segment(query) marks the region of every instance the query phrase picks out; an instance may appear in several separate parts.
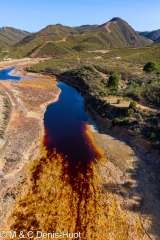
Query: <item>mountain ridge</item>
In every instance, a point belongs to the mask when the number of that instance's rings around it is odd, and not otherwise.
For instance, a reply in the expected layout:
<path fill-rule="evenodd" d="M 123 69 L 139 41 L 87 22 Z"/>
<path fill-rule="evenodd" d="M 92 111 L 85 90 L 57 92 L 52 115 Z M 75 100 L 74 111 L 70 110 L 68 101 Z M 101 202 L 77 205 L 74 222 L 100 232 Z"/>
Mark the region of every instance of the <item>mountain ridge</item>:
<path fill-rule="evenodd" d="M 156 42 L 159 38 L 160 40 L 160 29 L 156 30 L 150 31 L 139 32 L 139 35 L 147 38 L 153 40 L 151 41 Z"/>
<path fill-rule="evenodd" d="M 45 55 L 49 56 L 49 55 L 53 56 L 53 54 L 49 52 L 47 45 L 51 47 L 54 53 L 55 52 L 58 54 L 58 48 L 61 54 L 63 54 L 63 49 L 68 49 L 65 51 L 65 55 L 68 50 L 78 52 L 94 50 L 107 49 L 121 47 L 133 47 L 149 45 L 151 44 L 151 41 L 141 36 L 126 22 L 120 18 L 116 17 L 103 24 L 99 25 L 84 25 L 77 27 L 72 27 L 64 26 L 60 24 L 52 25 L 51 24 L 47 26 L 41 30 L 35 33 L 30 34 L 21 40 L 12 47 L 11 52 L 11 57 L 24 57 L 28 56 L 33 55 L 34 49 L 40 48 L 40 50 L 38 55 L 43 57 Z M 48 41 L 53 42 L 51 43 L 45 44 L 46 53 L 42 51 L 44 42 Z M 65 38 L 65 42 L 61 40 Z M 54 46 L 56 49 L 54 52 Z"/>
<path fill-rule="evenodd" d="M 29 32 L 22 30 L 11 27 L 4 27 L 0 28 L 0 48 L 6 48 L 11 46 L 18 42 L 23 38 L 27 36 L 29 33 Z"/>

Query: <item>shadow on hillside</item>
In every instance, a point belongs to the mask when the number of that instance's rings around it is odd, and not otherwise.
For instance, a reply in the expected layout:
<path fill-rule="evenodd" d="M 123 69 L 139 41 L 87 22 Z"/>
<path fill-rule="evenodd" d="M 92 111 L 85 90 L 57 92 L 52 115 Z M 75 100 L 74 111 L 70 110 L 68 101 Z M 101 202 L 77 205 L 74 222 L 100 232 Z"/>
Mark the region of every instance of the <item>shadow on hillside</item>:
<path fill-rule="evenodd" d="M 146 234 L 150 239 L 156 239 L 156 240 L 160 239 L 160 182 L 160 166 L 156 166 L 152 163 L 148 161 L 143 160 L 140 158 L 137 159 L 139 160 L 135 162 L 135 169 L 128 169 L 128 173 L 133 181 L 129 182 L 129 181 L 124 182 L 121 184 L 104 184 L 103 187 L 106 192 L 111 192 L 122 197 L 124 204 L 121 208 L 132 212 L 137 212 L 143 216 L 147 215 L 151 222 L 150 229 L 146 231 L 145 227 L 142 222 L 142 225 Z M 151 234 L 155 237 L 153 238 L 149 236 Z M 128 204 L 124 203 L 128 202 Z"/>

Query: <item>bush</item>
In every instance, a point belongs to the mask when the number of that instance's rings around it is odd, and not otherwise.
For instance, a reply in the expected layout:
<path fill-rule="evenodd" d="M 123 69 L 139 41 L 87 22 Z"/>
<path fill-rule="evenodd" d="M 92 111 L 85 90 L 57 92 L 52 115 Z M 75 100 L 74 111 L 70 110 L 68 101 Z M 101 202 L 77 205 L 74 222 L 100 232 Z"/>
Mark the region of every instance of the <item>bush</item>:
<path fill-rule="evenodd" d="M 135 101 L 131 101 L 129 105 L 130 110 L 131 109 L 135 109 L 135 108 L 137 104 Z"/>
<path fill-rule="evenodd" d="M 120 99 L 117 99 L 117 104 L 120 104 L 121 100 L 120 102 Z"/>
<path fill-rule="evenodd" d="M 136 114 L 136 118 L 140 123 L 142 121 L 142 117 L 141 114 Z"/>
<path fill-rule="evenodd" d="M 118 125 L 122 125 L 122 122 L 123 120 L 119 118 L 114 118 L 116 119 L 112 120 L 112 126 Z"/>
<path fill-rule="evenodd" d="M 119 79 L 120 81 L 119 76 L 118 74 L 112 74 L 109 78 L 108 83 L 108 87 L 112 89 L 117 90 L 119 85 Z"/>
<path fill-rule="evenodd" d="M 100 90 L 99 93 L 100 96 L 103 97 L 107 95 L 106 91 L 104 90 Z"/>
<path fill-rule="evenodd" d="M 149 62 L 144 65 L 143 70 L 144 71 L 147 73 L 149 73 L 153 72 L 158 71 L 158 66 L 156 62 L 152 61 L 153 62 Z"/>
<path fill-rule="evenodd" d="M 156 138 L 156 135 L 153 131 L 150 135 L 151 140 L 152 139 Z"/>
<path fill-rule="evenodd" d="M 112 120 L 112 126 L 118 125 L 119 126 L 124 126 L 129 124 L 130 122 L 130 120 L 128 119 L 114 118 L 116 119 Z"/>
<path fill-rule="evenodd" d="M 127 112 L 127 116 L 133 116 L 134 114 L 134 110 L 135 109 L 129 108 Z"/>

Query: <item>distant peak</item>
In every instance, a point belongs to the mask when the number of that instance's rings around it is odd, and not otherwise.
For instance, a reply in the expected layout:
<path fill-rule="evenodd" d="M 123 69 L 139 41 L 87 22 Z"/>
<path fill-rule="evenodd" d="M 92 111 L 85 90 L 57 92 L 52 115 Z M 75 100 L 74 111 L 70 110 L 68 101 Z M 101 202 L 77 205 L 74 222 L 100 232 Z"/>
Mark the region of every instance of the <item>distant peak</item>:
<path fill-rule="evenodd" d="M 58 23 L 57 22 L 56 26 L 64 26 L 62 24 Z"/>
<path fill-rule="evenodd" d="M 114 21 L 121 20 L 119 17 L 115 17 L 111 19 L 110 22 Z"/>

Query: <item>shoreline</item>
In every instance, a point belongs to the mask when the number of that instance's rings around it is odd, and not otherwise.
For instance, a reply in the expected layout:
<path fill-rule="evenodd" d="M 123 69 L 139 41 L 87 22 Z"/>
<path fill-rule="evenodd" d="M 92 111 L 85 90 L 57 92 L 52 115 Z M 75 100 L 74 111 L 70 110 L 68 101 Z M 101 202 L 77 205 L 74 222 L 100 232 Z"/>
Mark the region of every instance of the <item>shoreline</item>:
<path fill-rule="evenodd" d="M 85 90 L 75 82 L 75 84 L 70 77 L 70 81 L 68 78 L 61 78 L 60 76 L 60 81 L 64 82 L 78 89 L 81 93 L 84 98 L 84 106 L 89 115 L 90 115 L 92 119 L 98 127 L 101 132 L 101 130 L 103 131 L 107 134 L 120 140 L 125 142 L 131 146 L 133 148 L 137 155 L 139 155 L 143 159 L 145 154 L 145 159 L 147 159 L 148 163 L 152 157 L 153 162 L 158 165 L 159 163 L 160 165 L 160 152 L 156 149 L 152 148 L 152 144 L 148 141 L 140 137 L 135 136 L 131 135 L 129 131 L 118 126 L 112 126 L 112 121 L 108 119 L 105 119 L 97 115 L 97 114 L 93 108 L 86 104 L 86 100 L 91 97 Z M 138 148 L 140 144 L 141 148 Z"/>
<path fill-rule="evenodd" d="M 16 187 L 25 175 L 25 167 L 36 158 L 40 157 L 41 152 L 40 146 L 44 136 L 45 132 L 43 121 L 44 114 L 48 105 L 52 103 L 58 99 L 60 92 L 59 88 L 56 87 L 57 82 L 56 79 L 49 77 L 44 77 L 38 74 L 33 75 L 37 78 L 33 82 L 26 80 L 22 80 L 17 83 L 9 81 L 1 81 L 0 85 L 4 92 L 5 91 L 9 98 L 11 102 L 11 111 L 10 118 L 5 131 L 5 137 L 6 141 L 0 150 L 1 152 L 0 179 L 0 183 L 1 187 L 0 194 L 1 197 L 0 202 L 1 207 L 0 210 L 0 225 L 3 225 L 6 220 L 6 214 L 8 214 L 15 202 L 16 191 Z M 21 72 L 21 67 L 18 66 L 16 71 Z M 48 87 L 48 82 L 51 87 Z M 33 77 L 32 73 L 30 77 Z M 23 72 L 25 71 L 23 68 Z"/>

